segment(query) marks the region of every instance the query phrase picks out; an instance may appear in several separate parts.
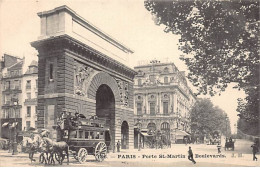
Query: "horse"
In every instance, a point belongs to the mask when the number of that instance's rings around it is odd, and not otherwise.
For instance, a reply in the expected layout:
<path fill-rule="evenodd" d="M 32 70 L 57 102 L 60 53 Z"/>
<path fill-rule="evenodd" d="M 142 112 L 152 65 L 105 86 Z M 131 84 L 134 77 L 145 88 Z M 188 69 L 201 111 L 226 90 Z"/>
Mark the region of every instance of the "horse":
<path fill-rule="evenodd" d="M 65 150 L 67 158 L 68 156 L 68 144 L 66 142 L 62 141 L 58 142 L 54 141 L 51 139 L 47 137 L 43 137 L 43 142 L 41 146 L 42 148 L 46 148 L 46 149 L 50 154 L 49 161 L 50 163 L 50 161 L 54 163 L 54 158 L 52 157 L 56 154 L 58 154 L 58 156 L 60 159 L 57 159 L 57 158 L 56 156 L 56 160 L 58 160 L 59 163 L 60 164 L 62 165 L 62 163 L 65 157 L 63 153 Z"/>
<path fill-rule="evenodd" d="M 24 148 L 25 146 L 28 150 L 29 154 L 29 159 L 32 161 L 30 162 L 35 162 L 35 159 L 33 157 L 35 152 L 39 151 L 40 150 L 40 146 L 42 141 L 42 139 L 40 135 L 36 134 L 37 135 L 31 135 L 31 137 L 24 137 L 23 141 L 22 142 Z"/>

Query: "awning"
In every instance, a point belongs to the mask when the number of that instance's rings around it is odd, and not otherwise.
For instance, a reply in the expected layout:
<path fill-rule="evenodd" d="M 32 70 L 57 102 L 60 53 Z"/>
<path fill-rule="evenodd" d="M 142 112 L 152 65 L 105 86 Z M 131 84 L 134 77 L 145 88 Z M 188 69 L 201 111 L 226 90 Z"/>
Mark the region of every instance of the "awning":
<path fill-rule="evenodd" d="M 154 135 L 150 135 L 146 132 L 142 132 L 140 133 L 144 136 L 152 136 Z"/>
<path fill-rule="evenodd" d="M 18 122 L 14 122 L 13 124 L 12 122 L 12 127 L 16 127 L 18 124 Z"/>
<path fill-rule="evenodd" d="M 187 132 L 179 130 L 176 130 L 176 136 L 189 136 L 191 135 L 187 133 Z"/>
<path fill-rule="evenodd" d="M 4 127 L 8 126 L 8 124 L 10 123 L 6 122 L 1 126 Z"/>

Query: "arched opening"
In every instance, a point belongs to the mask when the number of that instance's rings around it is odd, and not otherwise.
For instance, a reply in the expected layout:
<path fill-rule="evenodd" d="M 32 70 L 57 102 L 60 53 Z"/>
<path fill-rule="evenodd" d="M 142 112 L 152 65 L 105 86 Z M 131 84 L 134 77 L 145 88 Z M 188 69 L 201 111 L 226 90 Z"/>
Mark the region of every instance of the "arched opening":
<path fill-rule="evenodd" d="M 125 121 L 124 120 L 121 126 L 121 141 L 122 149 L 128 149 L 129 147 L 129 127 L 127 122 Z"/>
<path fill-rule="evenodd" d="M 134 148 L 137 149 L 139 145 L 143 140 L 143 135 L 141 138 L 141 134 L 142 124 L 140 123 L 136 123 L 134 127 Z"/>
<path fill-rule="evenodd" d="M 156 130 L 156 124 L 154 123 L 150 123 L 147 125 L 148 133 L 149 134 L 154 134 Z"/>
<path fill-rule="evenodd" d="M 96 116 L 100 118 L 104 118 L 106 123 L 104 125 L 110 129 L 111 141 L 110 147 L 115 145 L 115 100 L 114 95 L 111 89 L 108 85 L 107 85 L 104 84 L 100 85 L 96 93 Z"/>
<path fill-rule="evenodd" d="M 170 124 L 166 122 L 163 122 L 161 125 L 161 130 L 162 134 L 164 134 L 167 140 L 170 140 Z"/>

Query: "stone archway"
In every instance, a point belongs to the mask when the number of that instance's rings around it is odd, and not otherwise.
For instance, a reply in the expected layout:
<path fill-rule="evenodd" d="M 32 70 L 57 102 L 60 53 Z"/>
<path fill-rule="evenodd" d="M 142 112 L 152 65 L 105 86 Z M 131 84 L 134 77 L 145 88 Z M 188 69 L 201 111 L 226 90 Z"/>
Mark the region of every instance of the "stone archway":
<path fill-rule="evenodd" d="M 110 129 L 111 141 L 110 148 L 115 145 L 116 141 L 116 112 L 115 105 L 120 103 L 120 98 L 118 88 L 118 86 L 114 78 L 108 74 L 103 72 L 97 72 L 91 76 L 89 82 L 87 86 L 87 95 L 89 99 L 91 99 L 95 100 L 96 104 L 96 115 L 100 118 L 104 118 L 106 122 L 105 126 L 109 128 Z"/>
<path fill-rule="evenodd" d="M 127 122 L 125 121 L 124 120 L 121 126 L 121 143 L 122 149 L 128 149 L 129 147 L 129 126 Z"/>
<path fill-rule="evenodd" d="M 115 79 L 111 76 L 108 74 L 104 72 L 97 72 L 91 76 L 90 80 L 87 86 L 88 87 L 86 91 L 87 91 L 87 97 L 90 99 L 96 100 L 96 93 L 99 87 L 103 84 L 107 85 L 110 88 L 114 95 L 115 103 L 116 104 L 120 105 L 120 96 L 117 83 Z"/>
<path fill-rule="evenodd" d="M 115 100 L 114 95 L 111 89 L 108 85 L 104 84 L 101 84 L 97 90 L 96 95 L 96 115 L 97 117 L 105 119 L 105 127 L 108 127 L 110 130 L 111 140 L 111 146 L 114 146 L 115 133 L 111 133 L 111 132 L 115 131 L 114 127 L 115 123 Z"/>

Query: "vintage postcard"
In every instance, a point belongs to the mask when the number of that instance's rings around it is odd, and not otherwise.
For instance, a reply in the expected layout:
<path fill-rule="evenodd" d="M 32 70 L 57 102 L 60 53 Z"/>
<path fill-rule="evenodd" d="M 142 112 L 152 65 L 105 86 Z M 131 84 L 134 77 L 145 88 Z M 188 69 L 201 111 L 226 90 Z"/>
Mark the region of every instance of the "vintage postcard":
<path fill-rule="evenodd" d="M 260 166 L 259 145 L 260 132 L 259 103 L 259 22 L 259 1 L 255 0 L 182 0 L 125 0 L 72 0 L 0 0 L 0 95 L 0 167 L 243 167 L 247 166 L 256 167 Z"/>

